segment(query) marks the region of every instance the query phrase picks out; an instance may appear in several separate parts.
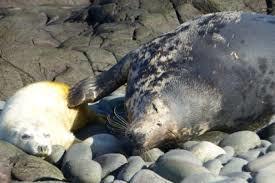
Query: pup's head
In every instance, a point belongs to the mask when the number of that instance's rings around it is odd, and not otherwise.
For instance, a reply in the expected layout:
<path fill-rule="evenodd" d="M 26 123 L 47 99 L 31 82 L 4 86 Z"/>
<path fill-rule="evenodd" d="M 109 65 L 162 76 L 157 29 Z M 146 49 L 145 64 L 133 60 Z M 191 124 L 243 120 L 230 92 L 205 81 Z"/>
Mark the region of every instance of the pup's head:
<path fill-rule="evenodd" d="M 52 147 L 51 138 L 50 134 L 46 132 L 42 129 L 36 128 L 35 129 L 29 128 L 15 128 L 7 137 L 8 137 L 6 140 L 11 143 L 28 153 L 37 156 L 48 156 L 50 155 L 52 151 Z"/>

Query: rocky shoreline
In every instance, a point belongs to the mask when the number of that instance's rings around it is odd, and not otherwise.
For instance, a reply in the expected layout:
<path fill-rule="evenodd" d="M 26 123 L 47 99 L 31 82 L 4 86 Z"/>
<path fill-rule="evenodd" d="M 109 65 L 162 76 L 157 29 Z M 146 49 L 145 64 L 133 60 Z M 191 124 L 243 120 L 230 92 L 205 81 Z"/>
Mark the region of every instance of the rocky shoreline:
<path fill-rule="evenodd" d="M 106 70 L 119 61 L 121 57 L 133 49 L 164 32 L 168 32 L 187 20 L 199 15 L 212 12 L 238 10 L 266 13 L 268 8 L 265 0 L 243 0 L 239 1 L 217 0 L 195 0 L 191 1 L 169 0 L 74 0 L 1 0 L 0 8 L 0 100 L 6 100 L 18 89 L 32 82 L 43 80 L 59 81 L 72 84 L 88 76 L 95 76 Z M 212 182 L 219 183 L 242 182 L 265 183 L 274 182 L 275 148 L 275 125 L 271 125 L 265 129 L 265 133 L 258 134 L 252 131 L 242 131 L 229 134 L 221 132 L 211 132 L 199 138 L 180 144 L 178 148 L 165 152 L 157 148 L 148 151 L 139 156 L 131 156 L 129 147 L 124 139 L 110 134 L 103 124 L 95 124 L 85 128 L 76 135 L 84 141 L 74 145 L 67 151 L 61 146 L 55 146 L 52 155 L 45 159 L 29 155 L 16 147 L 4 141 L 0 141 L 0 182 L 48 182 L 121 183 L 126 182 L 137 183 L 141 182 L 160 183 L 177 182 L 181 183 Z M 106 115 L 113 108 L 109 100 L 94 107 Z M 0 101 L 0 114 L 5 102 Z M 120 91 L 124 90 L 123 86 Z"/>
<path fill-rule="evenodd" d="M 157 183 L 161 182 L 166 183 L 170 182 L 181 183 L 211 182 L 220 183 L 246 183 L 244 182 L 266 183 L 273 182 L 274 178 L 275 148 L 275 137 L 274 125 L 267 127 L 264 134 L 266 138 L 262 138 L 256 133 L 252 131 L 241 131 L 230 134 L 219 132 L 209 132 L 202 137 L 181 143 L 177 149 L 173 149 L 165 152 L 157 148 L 147 151 L 138 156 L 129 154 L 130 146 L 120 137 L 112 135 L 106 130 L 102 124 L 94 124 L 88 128 L 94 129 L 91 136 L 84 139 L 81 143 L 75 144 L 66 151 L 63 146 L 54 146 L 52 155 L 44 159 L 27 154 L 16 147 L 4 141 L 0 141 L 0 182 L 10 179 L 14 182 L 22 181 L 27 182 L 72 182 L 95 183 L 121 183 L 126 182 L 135 183 L 144 182 Z M 111 100 L 105 99 L 105 101 L 97 104 L 99 109 L 108 113 L 106 109 L 111 106 L 116 97 L 111 97 Z M 75 134 L 81 138 L 82 133 L 86 133 L 85 130 Z"/>

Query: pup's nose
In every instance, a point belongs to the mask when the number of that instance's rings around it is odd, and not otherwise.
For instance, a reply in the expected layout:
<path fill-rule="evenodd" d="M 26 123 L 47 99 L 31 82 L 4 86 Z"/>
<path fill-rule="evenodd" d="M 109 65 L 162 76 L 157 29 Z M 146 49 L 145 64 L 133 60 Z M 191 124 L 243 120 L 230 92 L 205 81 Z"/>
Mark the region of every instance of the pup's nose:
<path fill-rule="evenodd" d="M 49 151 L 49 150 L 48 146 L 44 145 L 45 146 L 42 145 L 37 147 L 38 148 L 37 151 L 38 149 L 38 154 L 43 155 L 48 155 Z"/>

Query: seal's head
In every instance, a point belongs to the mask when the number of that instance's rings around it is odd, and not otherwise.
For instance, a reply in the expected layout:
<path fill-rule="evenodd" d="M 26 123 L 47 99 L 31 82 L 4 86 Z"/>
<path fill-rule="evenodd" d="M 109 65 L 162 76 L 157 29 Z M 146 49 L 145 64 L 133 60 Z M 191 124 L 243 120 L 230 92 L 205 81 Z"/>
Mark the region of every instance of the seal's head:
<path fill-rule="evenodd" d="M 141 120 L 137 122 L 135 122 L 129 125 L 129 126 L 126 130 L 126 134 L 129 139 L 130 140 L 133 147 L 133 153 L 135 154 L 139 154 L 154 147 L 163 146 L 167 145 L 177 140 L 177 128 L 175 124 L 171 121 L 170 123 L 165 121 L 165 119 L 161 119 L 151 118 L 147 116 L 146 115 L 146 119 Z"/>
<path fill-rule="evenodd" d="M 171 110 L 168 105 L 165 104 L 164 101 L 157 97 L 151 101 L 143 102 L 143 107 L 137 106 L 130 108 L 134 110 L 128 112 L 128 117 L 130 122 L 126 129 L 126 134 L 130 141 L 133 147 L 135 154 L 139 154 L 154 147 L 167 146 L 174 142 L 174 141 L 178 139 L 178 126 L 176 118 L 175 120 L 176 114 L 171 116 Z"/>
<path fill-rule="evenodd" d="M 16 128 L 11 132 L 10 130 L 9 138 L 9 142 L 22 149 L 26 152 L 33 155 L 40 156 L 48 156 L 50 155 L 52 151 L 52 147 L 51 138 L 50 134 L 43 131 L 43 129 L 38 129 L 40 128 L 33 129 L 29 127 L 30 128 Z"/>

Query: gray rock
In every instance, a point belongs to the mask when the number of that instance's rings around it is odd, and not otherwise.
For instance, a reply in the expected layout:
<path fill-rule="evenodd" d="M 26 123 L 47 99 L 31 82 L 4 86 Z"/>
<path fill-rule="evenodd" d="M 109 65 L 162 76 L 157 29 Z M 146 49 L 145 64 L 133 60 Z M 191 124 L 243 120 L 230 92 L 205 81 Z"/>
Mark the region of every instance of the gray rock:
<path fill-rule="evenodd" d="M 225 164 L 233 158 L 233 156 L 235 153 L 234 149 L 230 146 L 227 146 L 223 148 L 225 150 L 226 154 L 219 155 L 216 159 L 217 159 L 223 164 Z"/>
<path fill-rule="evenodd" d="M 121 142 L 115 137 L 113 135 L 109 134 L 99 134 L 92 136 L 92 137 L 85 140 L 84 142 L 86 142 L 91 145 L 91 147 L 94 157 L 96 157 L 100 156 L 104 154 L 111 153 L 119 153 L 123 151 Z"/>
<path fill-rule="evenodd" d="M 100 164 L 90 159 L 72 159 L 74 160 L 67 161 L 62 168 L 62 170 L 66 178 L 72 182 L 94 183 L 100 183 L 101 179 L 102 170 Z"/>
<path fill-rule="evenodd" d="M 111 183 L 128 183 L 126 181 L 120 180 L 115 180 Z"/>
<path fill-rule="evenodd" d="M 260 172 L 262 173 L 258 173 L 255 177 L 254 182 L 257 183 L 274 183 L 275 178 L 275 174 L 274 173 Z"/>
<path fill-rule="evenodd" d="M 189 176 L 185 178 L 184 179 L 184 180 L 180 182 L 183 183 L 204 183 L 215 182 L 220 181 L 226 179 L 223 177 L 214 175 L 210 173 L 203 173 L 201 174 L 196 174 Z"/>
<path fill-rule="evenodd" d="M 219 145 L 219 142 L 225 138 L 228 134 L 223 132 L 217 131 L 211 131 L 207 132 L 193 139 L 194 140 L 203 141 L 207 141 L 217 145 L 218 143 Z"/>
<path fill-rule="evenodd" d="M 145 161 L 149 162 L 153 162 L 157 160 L 160 156 L 164 154 L 159 148 L 154 148 L 152 149 L 151 149 L 141 154 L 142 159 Z"/>
<path fill-rule="evenodd" d="M 137 156 L 133 156 L 129 158 L 128 159 L 128 163 L 123 166 L 123 167 L 118 174 L 116 178 L 120 180 L 123 180 L 127 182 L 139 171 L 145 166 L 145 163 L 141 157 Z"/>
<path fill-rule="evenodd" d="M 193 157 L 184 152 L 182 157 L 181 155 L 180 157 L 180 153 L 175 153 L 180 150 L 173 150 L 176 151 L 167 155 L 170 151 L 158 159 L 152 167 L 153 172 L 154 171 L 161 176 L 173 182 L 179 182 L 188 176 L 195 174 L 205 173 L 209 173 L 209 172 L 206 168 L 202 167 L 198 160 L 191 158 L 188 161 L 188 156 Z M 176 154 L 175 155 L 171 155 L 172 154 Z"/>
<path fill-rule="evenodd" d="M 102 168 L 102 178 L 106 177 L 108 175 L 112 172 L 116 170 L 122 166 L 123 165 L 127 163 L 127 160 L 124 155 L 116 153 L 108 153 L 110 154 L 105 154 L 97 157 L 93 160 L 97 161 L 101 166 Z"/>
<path fill-rule="evenodd" d="M 74 161 L 82 159 L 87 160 L 92 160 L 92 152 L 90 147 L 89 144 L 82 142 L 83 143 L 74 144 L 68 149 L 64 157 L 62 165 L 64 166 L 67 162 Z"/>
<path fill-rule="evenodd" d="M 203 162 L 205 162 L 214 159 L 218 156 L 226 153 L 222 148 L 210 142 L 204 141 L 201 142 L 193 146 L 192 147 L 190 150 L 195 156 Z"/>
<path fill-rule="evenodd" d="M 201 12 L 192 5 L 190 1 L 190 4 L 188 1 L 187 3 L 182 1 L 179 1 L 179 2 L 176 6 L 177 11 L 179 14 L 182 21 L 183 22 L 185 22 L 193 18 L 194 17 L 201 15 L 202 15 L 202 12 Z"/>
<path fill-rule="evenodd" d="M 0 101 L 0 111 L 3 110 L 5 105 L 5 101 Z"/>
<path fill-rule="evenodd" d="M 17 156 L 26 154 L 26 153 L 22 151 L 22 150 L 11 144 L 7 142 L 0 140 L 0 162 L 2 162 L 12 159 L 12 158 Z"/>
<path fill-rule="evenodd" d="M 268 148 L 272 143 L 267 140 L 261 140 L 261 147 L 263 147 Z"/>
<path fill-rule="evenodd" d="M 268 139 L 270 142 L 274 144 L 275 142 L 275 135 L 273 135 L 268 138 Z"/>
<path fill-rule="evenodd" d="M 62 161 L 63 156 L 65 152 L 65 148 L 63 146 L 57 145 L 53 145 L 52 147 L 52 151 L 51 155 L 46 158 L 47 161 L 55 165 L 60 165 Z"/>
<path fill-rule="evenodd" d="M 252 149 L 254 150 L 250 150 L 244 153 L 239 154 L 238 157 L 239 157 L 248 161 L 252 161 L 258 158 L 261 153 L 262 152 L 258 149 Z"/>
<path fill-rule="evenodd" d="M 112 53 L 107 51 L 103 49 L 98 48 L 94 48 L 92 49 L 88 49 L 87 52 L 86 52 L 93 64 L 93 67 L 95 71 L 104 71 L 108 70 L 112 66 L 117 63 L 116 59 Z"/>
<path fill-rule="evenodd" d="M 194 6 L 195 7 L 199 10 L 206 13 L 207 12 L 226 11 L 240 11 L 238 10 L 251 11 L 262 12 L 262 8 L 266 9 L 266 5 L 264 1 L 262 0 L 256 1 L 250 0 L 242 1 L 238 1 L 218 0 L 207 0 L 203 1 L 199 0 L 193 0 L 192 3 Z"/>
<path fill-rule="evenodd" d="M 227 178 L 225 179 L 220 181 L 214 182 L 217 183 L 249 183 L 245 180 L 240 178 Z"/>
<path fill-rule="evenodd" d="M 249 181 L 251 179 L 252 179 L 251 173 L 249 172 L 233 172 L 235 173 L 230 173 L 225 176 L 227 176 L 233 178 L 239 178 Z"/>
<path fill-rule="evenodd" d="M 235 152 L 234 148 L 230 146 L 226 146 L 222 148 L 225 150 L 226 154 L 231 155 L 229 156 L 234 156 Z"/>
<path fill-rule="evenodd" d="M 275 161 L 275 152 L 270 152 L 265 155 L 260 157 L 255 160 L 248 163 L 246 167 L 247 170 L 251 172 L 257 172 L 261 169 L 269 165 Z"/>
<path fill-rule="evenodd" d="M 173 183 L 163 178 L 154 172 L 150 170 L 146 169 L 142 169 L 144 170 L 140 170 L 138 173 L 137 172 L 134 176 L 130 181 L 130 183 Z"/>
<path fill-rule="evenodd" d="M 221 162 L 217 159 L 212 159 L 214 160 L 210 160 L 205 163 L 204 162 L 204 167 L 208 169 L 211 173 L 215 175 L 219 175 L 221 168 L 223 167 Z"/>
<path fill-rule="evenodd" d="M 272 173 L 270 174 L 274 173 L 275 166 L 275 162 L 273 162 L 269 164 L 262 168 L 258 170 L 258 173 Z"/>
<path fill-rule="evenodd" d="M 238 154 L 246 152 L 250 149 L 252 149 L 260 145 L 261 143 L 261 141 L 259 137 L 255 132 L 249 131 L 240 131 L 231 134 L 225 137 L 219 144 L 221 147 L 230 146 L 234 148 L 236 154 Z"/>
<path fill-rule="evenodd" d="M 108 176 L 104 178 L 101 182 L 102 183 L 113 183 L 115 179 L 116 178 L 112 175 L 108 175 Z"/>
<path fill-rule="evenodd" d="M 11 182 L 11 167 L 10 167 L 8 162 L 1 162 L 0 160 L 0 182 L 6 183 Z"/>
<path fill-rule="evenodd" d="M 181 162 L 189 162 L 193 164 L 200 165 L 202 165 L 202 162 L 194 155 L 190 152 L 185 150 L 178 149 L 175 149 L 171 150 L 166 153 L 159 158 L 159 159 L 161 158 L 162 160 L 167 159 L 173 159 L 177 160 Z"/>
<path fill-rule="evenodd" d="M 96 123 L 89 124 L 83 128 L 79 129 L 75 134 L 75 135 L 78 139 L 83 140 L 83 142 L 92 144 L 93 140 L 94 139 L 90 137 L 93 135 L 99 134 L 106 133 L 109 131 L 106 129 L 106 125 L 103 123 L 101 123 L 102 118 L 100 117 L 104 116 L 108 116 L 106 115 L 102 115 L 97 113 L 95 114 L 99 117 L 95 120 Z M 94 111 L 94 109 L 88 108 L 92 111 Z M 106 121 L 105 119 L 104 122 Z"/>
<path fill-rule="evenodd" d="M 20 155 L 13 159 L 13 164 L 12 173 L 13 177 L 17 179 L 17 180 L 28 181 L 33 181 L 45 178 L 46 177 L 50 179 L 61 180 L 65 179 L 61 171 L 57 168 L 51 164 L 46 161 L 45 161 L 40 158 L 34 156 L 28 155 Z"/>
<path fill-rule="evenodd" d="M 198 141 L 187 141 L 187 142 L 179 144 L 179 147 L 185 150 L 191 151 L 189 150 L 195 145 L 199 143 Z"/>
<path fill-rule="evenodd" d="M 231 160 L 221 169 L 220 174 L 221 175 L 225 175 L 230 174 L 236 172 L 242 172 L 242 168 L 248 163 L 248 161 L 240 158 L 235 158 L 235 157 Z"/>
<path fill-rule="evenodd" d="M 269 153 L 267 152 L 271 152 L 275 151 L 275 144 L 271 144 L 268 148 L 266 152 Z"/>

